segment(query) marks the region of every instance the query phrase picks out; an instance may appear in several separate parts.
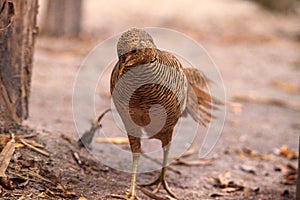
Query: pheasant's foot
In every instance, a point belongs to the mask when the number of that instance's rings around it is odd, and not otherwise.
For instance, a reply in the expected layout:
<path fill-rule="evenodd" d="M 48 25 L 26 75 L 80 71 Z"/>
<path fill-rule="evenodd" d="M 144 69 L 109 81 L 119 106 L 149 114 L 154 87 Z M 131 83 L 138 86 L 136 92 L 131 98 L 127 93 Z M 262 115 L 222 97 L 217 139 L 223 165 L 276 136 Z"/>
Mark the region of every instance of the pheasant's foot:
<path fill-rule="evenodd" d="M 162 182 L 161 181 L 160 179 L 162 179 L 160 177 L 158 178 L 154 181 L 149 183 L 143 184 L 139 184 L 140 187 L 145 187 L 150 186 L 157 185 Z"/>
<path fill-rule="evenodd" d="M 129 200 L 139 200 L 139 199 L 136 195 L 134 196 L 122 195 L 114 194 L 111 194 L 107 195 L 107 197 L 112 198 L 118 199 Z"/>
<path fill-rule="evenodd" d="M 130 191 L 126 191 L 126 194 L 125 195 L 113 194 L 106 195 L 106 197 L 118 199 L 129 200 L 139 200 L 139 198 L 135 195 L 137 194 L 131 194 L 131 193 Z"/>
<path fill-rule="evenodd" d="M 138 185 L 142 188 L 141 189 L 141 191 L 148 196 L 153 198 L 154 195 L 156 198 L 157 199 L 161 198 L 156 195 L 156 194 L 160 189 L 162 185 L 163 187 L 170 196 L 176 199 L 180 199 L 179 198 L 169 187 L 167 182 L 165 178 L 161 178 L 163 177 L 161 175 L 159 178 L 154 181 L 147 184 Z M 155 189 L 151 192 L 151 191 L 146 190 L 143 188 L 142 187 L 152 186 L 155 185 L 156 185 Z M 163 197 L 162 199 L 164 199 Z"/>

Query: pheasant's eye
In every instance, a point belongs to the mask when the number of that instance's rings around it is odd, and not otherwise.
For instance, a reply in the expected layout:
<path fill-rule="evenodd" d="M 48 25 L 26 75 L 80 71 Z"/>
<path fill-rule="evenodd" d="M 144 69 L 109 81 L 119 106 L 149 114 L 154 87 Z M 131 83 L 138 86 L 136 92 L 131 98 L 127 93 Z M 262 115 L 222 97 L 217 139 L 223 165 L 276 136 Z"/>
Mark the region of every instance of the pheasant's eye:
<path fill-rule="evenodd" d="M 125 56 L 123 55 L 119 58 L 121 63 L 124 63 L 125 61 Z"/>
<path fill-rule="evenodd" d="M 135 49 L 134 49 L 130 52 L 135 53 L 138 51 Z"/>

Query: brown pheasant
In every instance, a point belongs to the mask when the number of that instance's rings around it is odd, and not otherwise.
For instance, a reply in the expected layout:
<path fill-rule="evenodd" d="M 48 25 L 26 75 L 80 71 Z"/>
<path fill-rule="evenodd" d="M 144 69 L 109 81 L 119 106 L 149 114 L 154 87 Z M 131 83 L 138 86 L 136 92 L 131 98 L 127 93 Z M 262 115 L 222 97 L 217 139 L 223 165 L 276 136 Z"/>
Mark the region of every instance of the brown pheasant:
<path fill-rule="evenodd" d="M 132 181 L 129 193 L 124 196 L 114 196 L 126 199 L 137 199 L 136 192 L 136 177 L 138 162 L 141 152 L 141 141 L 142 131 L 146 132 L 149 138 L 161 139 L 163 151 L 163 161 L 161 173 L 157 180 L 147 185 L 156 185 L 156 189 L 152 191 L 154 195 L 162 185 L 173 198 L 179 198 L 169 188 L 166 179 L 166 165 L 174 128 L 185 109 L 193 118 L 193 119 L 204 126 L 213 117 L 209 111 L 214 107 L 213 103 L 220 103 L 205 91 L 207 88 L 205 76 L 199 71 L 193 68 L 183 68 L 178 59 L 169 52 L 159 50 L 154 43 L 152 38 L 148 33 L 141 29 L 132 28 L 122 34 L 117 44 L 117 51 L 119 59 L 114 68 L 111 75 L 110 88 L 113 100 L 117 110 L 120 115 L 126 129 L 133 155 Z"/>

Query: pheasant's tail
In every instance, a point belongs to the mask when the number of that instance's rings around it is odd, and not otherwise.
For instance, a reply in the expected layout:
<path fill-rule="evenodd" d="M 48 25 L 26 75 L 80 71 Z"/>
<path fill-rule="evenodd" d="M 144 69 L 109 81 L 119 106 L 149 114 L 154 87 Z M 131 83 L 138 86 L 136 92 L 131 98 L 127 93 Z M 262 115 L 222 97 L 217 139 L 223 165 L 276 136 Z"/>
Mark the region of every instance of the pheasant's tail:
<path fill-rule="evenodd" d="M 217 110 L 219 105 L 220 106 L 225 104 L 226 103 L 212 96 L 208 91 L 208 88 L 207 83 L 210 82 L 209 79 L 206 78 L 202 72 L 194 68 L 186 68 L 185 67 L 184 72 L 189 83 L 188 91 L 187 104 L 186 109 L 187 111 L 192 117 L 195 121 L 206 127 L 206 126 L 211 120 L 212 119 L 217 119 L 215 118 L 217 117 L 212 114 L 212 110 Z"/>

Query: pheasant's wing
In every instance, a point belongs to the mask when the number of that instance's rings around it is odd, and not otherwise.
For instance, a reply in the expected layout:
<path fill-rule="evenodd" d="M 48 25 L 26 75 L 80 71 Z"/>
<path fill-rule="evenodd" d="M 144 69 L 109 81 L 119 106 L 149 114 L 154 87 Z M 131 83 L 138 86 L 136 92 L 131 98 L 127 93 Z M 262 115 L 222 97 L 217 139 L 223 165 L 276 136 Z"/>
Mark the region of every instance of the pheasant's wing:
<path fill-rule="evenodd" d="M 205 126 L 206 126 L 207 122 L 208 124 L 212 118 L 216 118 L 211 113 L 212 108 L 213 109 L 217 109 L 217 105 L 224 105 L 224 103 L 211 95 L 208 89 L 208 84 L 210 81 L 202 72 L 195 68 L 183 68 L 184 72 L 189 83 L 188 89 L 188 93 L 186 110 L 192 117 L 195 121 Z"/>

